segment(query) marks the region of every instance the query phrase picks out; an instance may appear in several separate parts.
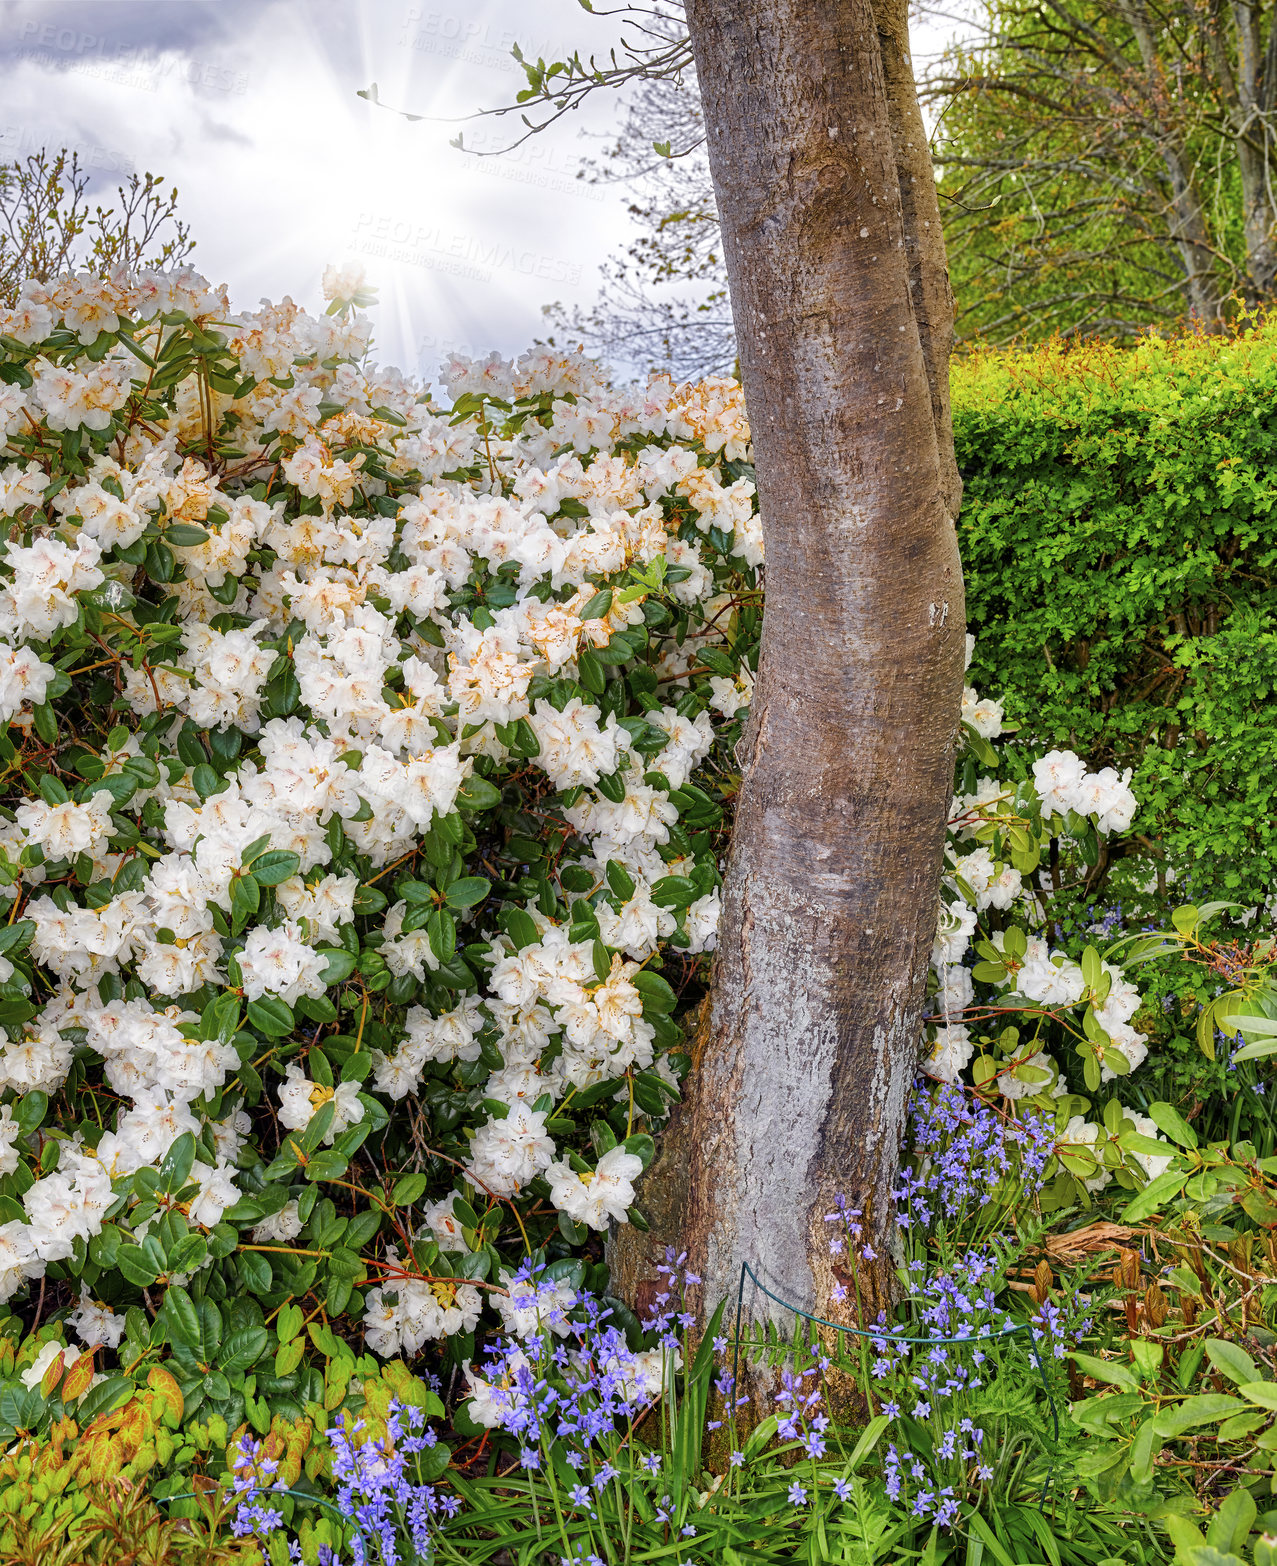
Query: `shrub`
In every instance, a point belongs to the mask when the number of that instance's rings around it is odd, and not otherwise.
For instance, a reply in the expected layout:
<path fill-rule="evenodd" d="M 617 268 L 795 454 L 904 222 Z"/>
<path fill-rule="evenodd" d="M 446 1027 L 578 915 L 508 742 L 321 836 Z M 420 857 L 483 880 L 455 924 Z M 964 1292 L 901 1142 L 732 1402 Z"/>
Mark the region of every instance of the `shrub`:
<path fill-rule="evenodd" d="M 1122 849 L 1142 856 L 1138 880 L 1153 890 L 1158 873 L 1191 881 L 1191 896 L 1262 902 L 1277 869 L 1277 779 L 1267 757 L 1277 710 L 1277 625 L 1271 597 L 1277 542 L 1273 521 L 1277 448 L 1277 328 L 1264 327 L 1233 338 L 1149 339 L 1128 352 L 1100 344 L 975 355 L 954 367 L 954 434 L 966 488 L 959 528 L 980 682 L 999 693 L 1029 747 L 1074 747 L 1097 766 L 1131 767 L 1142 811 L 1140 833 Z M 1094 892 L 1109 862 L 1106 855 L 1089 879 Z"/>

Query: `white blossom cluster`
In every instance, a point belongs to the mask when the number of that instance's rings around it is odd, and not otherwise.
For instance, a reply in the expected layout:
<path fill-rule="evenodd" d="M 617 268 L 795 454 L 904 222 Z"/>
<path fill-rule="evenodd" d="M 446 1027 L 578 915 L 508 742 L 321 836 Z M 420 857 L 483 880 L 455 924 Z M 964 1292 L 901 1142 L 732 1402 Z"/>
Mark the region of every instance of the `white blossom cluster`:
<path fill-rule="evenodd" d="M 1064 1020 L 1081 1048 L 1095 1052 L 1094 1086 L 1136 1069 L 1148 1055 L 1147 1037 L 1131 1025 L 1143 999 L 1120 965 L 1096 956 L 1095 971 L 1088 976 L 1080 963 L 1050 943 L 1043 932 L 1048 918 L 1042 894 L 1052 890 L 1050 871 L 1033 871 L 1051 839 L 1078 838 L 1089 828 L 1097 838 L 1128 829 L 1138 806 L 1125 775 L 1109 767 L 1092 774 L 1075 753 L 1054 749 L 1032 764 L 1028 777 L 1016 784 L 994 775 L 978 776 L 974 787 L 954 797 L 950 812 L 944 897 L 932 953 L 933 994 L 925 1071 L 937 1081 L 952 1083 L 972 1064 L 976 1033 L 993 1034 L 1020 1009 L 1030 1026 L 1048 1016 Z M 992 1082 L 1005 1100 L 1066 1097 L 1071 1086 L 1056 1054 L 1038 1044 L 1036 1029 L 1029 1042 L 1017 1042 L 1006 1062 L 996 1062 Z M 998 739 L 1003 733 L 1002 707 L 968 687 L 963 694 L 963 721 L 977 742 Z M 1023 941 L 1011 947 L 1007 928 L 989 928 L 983 945 L 994 972 L 982 974 L 973 947 L 980 942 L 981 917 L 991 912 L 1016 919 Z M 1092 1145 L 1104 1139 L 1103 1127 L 1075 1114 L 1063 1132 L 1062 1145 Z M 1102 1168 L 1085 1184 L 1094 1191 L 1110 1181 L 1112 1173 Z M 1151 1121 L 1136 1127 L 1145 1136 L 1156 1130 Z M 1139 1154 L 1141 1165 L 1165 1163 Z M 995 759 L 986 747 L 976 752 L 986 761 Z M 967 659 L 970 664 L 974 639 L 968 635 Z"/>
<path fill-rule="evenodd" d="M 740 388 L 730 380 L 614 391 L 592 361 L 551 350 L 444 366 L 442 398 L 369 360 L 361 281 L 331 273 L 335 311 L 316 320 L 289 302 L 235 314 L 223 290 L 187 271 L 29 283 L 0 323 L 9 370 L 0 386 L 0 720 L 45 779 L 0 814 L 0 886 L 25 937 L 0 953 L 0 1088 L 16 1102 L 89 1089 L 90 1121 L 22 1120 L 0 1107 L 0 1171 L 33 1170 L 14 1190 L 23 1214 L 0 1225 L 0 1299 L 57 1262 L 78 1269 L 106 1224 L 137 1246 L 169 1210 L 206 1235 L 261 1188 L 260 1125 L 312 1142 L 335 1157 L 450 1067 L 486 1062 L 461 1131 L 467 1188 L 483 1205 L 538 1189 L 574 1224 L 625 1222 L 643 1159 L 617 1146 L 591 1166 L 546 1129 L 564 1097 L 645 1073 L 675 1085 L 640 970 L 670 944 L 690 957 L 713 949 L 719 916 L 718 859 L 680 827 L 679 795 L 750 700 L 753 668 L 720 652 L 720 673 L 691 675 L 705 650 L 729 644 L 739 582 L 751 587 L 762 553 Z M 460 806 L 517 771 L 528 804 L 553 813 L 594 924 L 574 933 L 556 870 L 552 912 L 528 896 L 521 940 L 463 900 L 444 939 L 398 891 L 406 874 L 430 887 L 429 842 L 467 842 Z M 365 1327 L 371 1347 L 393 1353 L 475 1326 L 478 1290 L 408 1279 L 368 1294 Z M 415 986 L 412 1004 L 377 1002 L 364 1071 L 336 1081 L 303 1046 L 355 964 L 371 956 L 395 994 Z M 254 1244 L 289 1247 L 310 1211 L 296 1190 L 254 1222 Z M 138 1184 L 190 1132 L 197 1149 L 180 1194 Z M 52 706 L 73 683 L 95 725 L 60 735 Z M 209 1001 L 230 991 L 240 1002 L 239 1025 L 208 1036 Z M 647 659 L 639 709 L 610 699 L 641 651 Z M 438 1216 L 421 1231 L 450 1252 L 466 1249 L 460 1226 Z M 468 985 L 452 943 L 469 942 Z M 244 1089 L 260 1076 L 269 1109 Z"/>

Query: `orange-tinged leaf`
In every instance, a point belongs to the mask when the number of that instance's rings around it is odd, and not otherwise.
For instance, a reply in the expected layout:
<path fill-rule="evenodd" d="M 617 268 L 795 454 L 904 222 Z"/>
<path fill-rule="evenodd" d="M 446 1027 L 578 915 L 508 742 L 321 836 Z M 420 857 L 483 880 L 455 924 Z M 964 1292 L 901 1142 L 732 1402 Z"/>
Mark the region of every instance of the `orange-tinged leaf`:
<path fill-rule="evenodd" d="M 94 1372 L 94 1354 L 90 1351 L 80 1355 L 67 1373 L 62 1389 L 63 1402 L 68 1402 L 79 1398 L 90 1388 Z"/>
<path fill-rule="evenodd" d="M 175 1430 L 180 1426 L 184 1408 L 184 1399 L 180 1388 L 176 1380 L 170 1372 L 157 1364 L 148 1373 L 147 1384 L 155 1394 L 162 1406 L 161 1416 L 164 1422 Z"/>
<path fill-rule="evenodd" d="M 57 1387 L 65 1371 L 65 1365 L 63 1356 L 60 1352 L 53 1360 L 45 1372 L 41 1381 L 41 1394 L 46 1398 L 50 1397 Z"/>

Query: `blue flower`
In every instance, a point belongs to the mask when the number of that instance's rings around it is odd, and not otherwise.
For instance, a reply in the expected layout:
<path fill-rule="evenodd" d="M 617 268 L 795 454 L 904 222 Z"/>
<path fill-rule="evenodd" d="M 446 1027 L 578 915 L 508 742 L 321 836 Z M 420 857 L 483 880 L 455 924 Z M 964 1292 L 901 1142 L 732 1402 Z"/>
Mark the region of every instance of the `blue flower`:
<path fill-rule="evenodd" d="M 791 1505 L 800 1506 L 807 1502 L 807 1492 L 799 1482 L 795 1481 L 790 1486 L 787 1493 L 787 1497 Z"/>

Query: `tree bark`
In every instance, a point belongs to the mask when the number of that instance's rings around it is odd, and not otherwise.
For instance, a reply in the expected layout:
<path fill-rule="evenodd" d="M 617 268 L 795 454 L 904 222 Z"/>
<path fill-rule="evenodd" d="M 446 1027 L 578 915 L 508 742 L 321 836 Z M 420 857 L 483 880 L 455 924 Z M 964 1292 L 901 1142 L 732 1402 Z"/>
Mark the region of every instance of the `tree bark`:
<path fill-rule="evenodd" d="M 1221 17 L 1210 35 L 1219 46 L 1217 73 L 1235 136 L 1242 193 L 1242 213 L 1247 269 L 1247 303 L 1253 306 L 1271 301 L 1277 289 L 1277 212 L 1274 208 L 1274 177 L 1269 116 L 1277 67 L 1277 30 L 1269 16 L 1267 48 L 1260 48 L 1260 17 L 1256 8 L 1235 0 L 1230 8 L 1237 41 L 1237 69 L 1234 77 L 1222 41 Z"/>
<path fill-rule="evenodd" d="M 623 1229 L 610 1251 L 617 1291 L 645 1303 L 664 1243 L 677 1246 L 704 1280 L 703 1310 L 736 1293 L 742 1261 L 782 1298 L 832 1319 L 850 1320 L 856 1289 L 872 1312 L 891 1295 L 892 1188 L 918 1046 L 963 678 L 964 595 L 953 520 L 961 493 L 949 425 L 947 367 L 953 317 L 933 178 L 909 67 L 904 0 L 687 0 L 755 452 L 766 553 L 766 620 L 726 884 L 719 953 L 707 1017 L 697 1033 L 687 1088 L 638 1197 L 653 1224 L 650 1239 Z M 865 1237 L 878 1256 L 849 1275 L 829 1252 L 826 1213 L 839 1193 L 865 1213 Z M 749 1291 L 751 1315 L 788 1315 Z"/>
<path fill-rule="evenodd" d="M 1181 135 L 1171 127 L 1163 110 L 1175 99 L 1159 52 L 1154 25 L 1141 0 L 1124 0 L 1122 12 L 1136 42 L 1146 76 L 1145 99 L 1150 132 L 1162 158 L 1170 188 L 1169 233 L 1183 267 L 1188 318 L 1208 329 L 1218 329 L 1222 322 L 1224 297 L 1215 274 L 1215 254 L 1205 207 L 1190 168 L 1190 162 Z"/>

